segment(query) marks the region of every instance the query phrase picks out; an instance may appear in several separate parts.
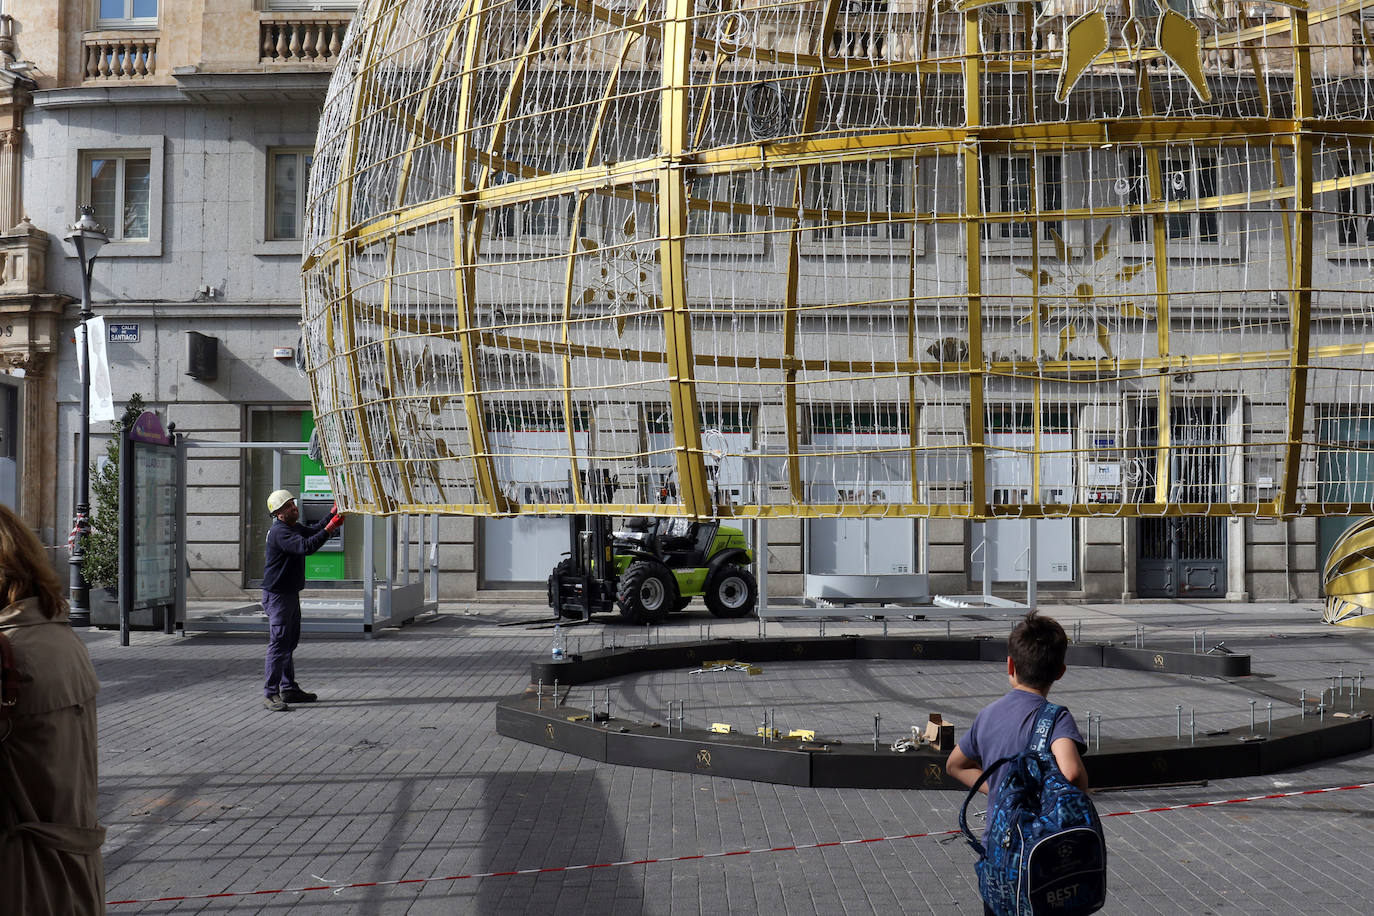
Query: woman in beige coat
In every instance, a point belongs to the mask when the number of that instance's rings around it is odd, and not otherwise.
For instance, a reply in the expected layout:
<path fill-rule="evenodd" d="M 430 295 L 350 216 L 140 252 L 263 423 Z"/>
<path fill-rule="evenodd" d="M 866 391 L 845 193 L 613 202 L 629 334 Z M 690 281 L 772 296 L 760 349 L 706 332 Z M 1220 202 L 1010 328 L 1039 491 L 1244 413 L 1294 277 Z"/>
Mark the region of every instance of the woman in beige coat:
<path fill-rule="evenodd" d="M 99 686 L 86 648 L 71 629 L 61 586 L 36 537 L 12 511 L 0 505 L 0 633 L 10 640 L 19 676 L 19 694 L 8 714 L 0 713 L 0 913 L 62 916 L 104 913 L 104 880 L 100 849 L 105 833 L 97 821 L 97 741 L 95 697 Z"/>

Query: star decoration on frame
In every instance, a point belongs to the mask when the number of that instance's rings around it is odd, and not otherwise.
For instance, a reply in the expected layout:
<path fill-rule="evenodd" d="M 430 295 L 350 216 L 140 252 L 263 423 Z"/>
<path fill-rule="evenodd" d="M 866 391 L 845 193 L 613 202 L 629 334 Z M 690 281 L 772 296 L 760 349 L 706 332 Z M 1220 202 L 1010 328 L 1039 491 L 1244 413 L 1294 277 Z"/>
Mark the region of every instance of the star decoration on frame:
<path fill-rule="evenodd" d="M 1057 231 L 1050 230 L 1060 269 L 1057 274 L 1043 268 L 1038 271 L 1018 267 L 1018 272 L 1032 281 L 1040 292 L 1041 310 L 1048 324 L 1060 324 L 1058 359 L 1066 358 L 1068 347 L 1079 335 L 1079 331 L 1092 330 L 1103 353 L 1109 358 L 1113 356 L 1111 332 L 1105 318 L 1151 319 L 1150 313 L 1121 296 L 1125 286 L 1144 270 L 1149 261 L 1128 264 L 1114 251 L 1111 241 L 1113 227 L 1108 225 L 1093 246 L 1089 255 L 1076 257 Z M 1033 313 L 1021 319 L 1021 325 L 1033 321 L 1035 317 Z"/>

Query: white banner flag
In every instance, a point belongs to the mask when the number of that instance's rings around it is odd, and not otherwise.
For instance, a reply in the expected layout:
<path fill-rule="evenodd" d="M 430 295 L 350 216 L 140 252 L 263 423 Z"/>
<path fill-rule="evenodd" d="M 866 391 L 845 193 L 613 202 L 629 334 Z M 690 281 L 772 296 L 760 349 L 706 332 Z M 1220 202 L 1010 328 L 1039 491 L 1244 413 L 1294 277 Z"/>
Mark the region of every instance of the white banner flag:
<path fill-rule="evenodd" d="M 113 402 L 106 346 L 107 334 L 104 316 L 96 316 L 85 323 L 84 328 L 88 335 L 91 358 L 90 390 L 90 421 L 115 421 L 118 417 Z M 78 325 L 77 358 L 79 371 L 84 371 L 84 349 L 81 344 L 80 334 L 84 326 Z"/>

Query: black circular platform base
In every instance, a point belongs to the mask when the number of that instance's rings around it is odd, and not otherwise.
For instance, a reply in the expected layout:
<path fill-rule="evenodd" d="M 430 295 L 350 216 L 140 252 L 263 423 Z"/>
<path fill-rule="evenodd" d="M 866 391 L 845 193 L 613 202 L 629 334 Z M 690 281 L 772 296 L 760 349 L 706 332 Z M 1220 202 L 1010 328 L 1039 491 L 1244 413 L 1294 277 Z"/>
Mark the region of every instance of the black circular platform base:
<path fill-rule="evenodd" d="M 706 660 L 734 659 L 756 663 L 802 661 L 889 660 L 1006 662 L 1005 642 L 986 638 L 928 638 L 885 636 L 842 636 L 834 637 L 721 639 L 596 650 L 559 661 L 535 661 L 529 691 L 497 703 L 496 728 L 501 735 L 609 763 L 801 786 L 963 790 L 943 772 L 948 751 L 926 746 L 900 753 L 882 745 L 777 739 L 742 733 L 719 734 L 696 728 L 670 729 L 658 723 L 608 717 L 605 710 L 566 705 L 564 688 L 647 671 L 698 667 Z M 1374 721 L 1362 710 L 1341 719 L 1315 712 L 1278 719 L 1261 735 L 1201 735 L 1184 743 L 1174 736 L 1099 740 L 1084 757 L 1092 786 L 1102 789 L 1266 774 L 1374 747 Z M 1212 655 L 1095 645 L 1071 644 L 1066 662 L 1072 667 L 1097 667 L 1225 679 L 1250 676 L 1250 655 Z"/>

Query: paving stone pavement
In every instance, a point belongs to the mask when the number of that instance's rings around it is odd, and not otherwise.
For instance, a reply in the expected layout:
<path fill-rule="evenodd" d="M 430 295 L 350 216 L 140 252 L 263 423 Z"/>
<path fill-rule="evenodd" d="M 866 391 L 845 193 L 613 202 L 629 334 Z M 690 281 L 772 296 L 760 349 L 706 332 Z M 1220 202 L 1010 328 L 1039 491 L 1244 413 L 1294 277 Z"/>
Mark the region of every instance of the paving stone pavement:
<path fill-rule="evenodd" d="M 109 832 L 105 855 L 109 901 L 222 894 L 219 898 L 112 905 L 110 913 L 534 914 L 980 913 L 969 848 L 947 835 L 774 851 L 778 847 L 946 832 L 955 825 L 961 793 L 808 789 L 598 764 L 494 734 L 494 703 L 525 688 L 529 661 L 550 649 L 544 609 L 530 603 L 445 605 L 442 614 L 370 640 L 307 635 L 296 657 L 300 678 L 321 700 L 281 715 L 260 708 L 263 636 L 135 634 L 128 648 L 111 632 L 83 631 L 100 676 L 101 817 Z M 1106 817 L 1112 897 L 1107 914 L 1368 913 L 1374 894 L 1374 787 L 1188 810 Z M 961 725 L 1006 683 L 994 666 L 959 664 L 830 663 L 806 668 L 770 665 L 760 678 L 666 672 L 625 679 L 615 687 L 625 715 L 653 717 L 674 693 L 689 701 L 688 715 L 736 715 L 767 702 L 830 727 L 870 736 L 875 705 L 896 733 L 931 709 L 948 709 Z M 1205 627 L 1208 643 L 1251 652 L 1265 691 L 1317 690 L 1337 668 L 1374 673 L 1374 632 L 1320 626 L 1311 605 L 1139 604 L 1046 608 L 1067 624 L 1082 620 L 1084 640 L 1133 641 L 1140 625 L 1148 644 L 1186 649 Z M 1146 674 L 1087 670 L 1069 673 L 1058 693 L 1076 713 L 1101 711 L 1107 736 L 1172 733 L 1177 703 L 1192 702 L 1216 724 L 1248 727 L 1247 691 Z M 1363 754 L 1273 776 L 1212 781 L 1209 785 L 1103 792 L 1096 801 L 1104 813 L 1374 781 L 1373 755 Z M 890 619 L 891 632 L 939 632 L 1005 634 L 1011 613 L 948 612 L 937 620 Z M 694 608 L 663 629 L 663 638 L 696 638 L 710 622 L 712 635 L 756 635 L 756 621 L 717 623 Z M 574 645 L 643 641 L 642 631 L 595 623 L 572 630 Z M 456 876 L 741 851 L 751 854 L 450 880 Z M 852 621 L 826 623 L 827 633 L 873 632 L 879 623 Z M 769 623 L 770 633 L 816 634 L 815 623 Z M 356 887 L 341 885 L 398 880 L 416 883 Z"/>

